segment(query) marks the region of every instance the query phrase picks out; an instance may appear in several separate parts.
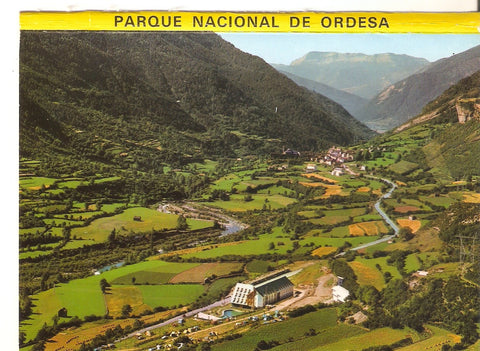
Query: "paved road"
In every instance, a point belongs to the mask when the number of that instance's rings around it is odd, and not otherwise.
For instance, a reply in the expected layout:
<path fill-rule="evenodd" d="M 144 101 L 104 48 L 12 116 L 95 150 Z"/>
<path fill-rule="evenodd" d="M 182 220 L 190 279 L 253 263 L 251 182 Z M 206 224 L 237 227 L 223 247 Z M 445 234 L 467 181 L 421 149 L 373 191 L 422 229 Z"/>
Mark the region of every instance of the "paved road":
<path fill-rule="evenodd" d="M 390 185 L 391 185 L 391 189 L 385 194 L 381 196 L 375 204 L 375 208 L 382 217 L 394 231 L 394 234 L 382 238 L 375 241 L 352 248 L 349 250 L 357 250 L 372 246 L 390 240 L 399 234 L 399 228 L 391 218 L 384 212 L 380 206 L 383 199 L 391 197 L 391 195 L 396 188 L 395 184 L 389 180 L 381 178 L 381 180 Z M 135 336 L 138 333 L 144 333 L 147 331 L 155 329 L 176 322 L 181 318 L 186 317 L 191 317 L 201 312 L 217 307 L 226 305 L 230 303 L 230 298 L 226 298 L 204 307 L 187 312 L 181 316 L 177 316 L 165 321 L 136 331 L 114 342 L 117 342 L 127 338 Z M 342 252 L 336 256 L 343 256 L 346 252 Z M 372 176 L 368 177 L 374 179 L 380 179 Z"/>
<path fill-rule="evenodd" d="M 185 314 L 178 316 L 172 318 L 157 324 L 135 331 L 124 337 L 115 341 L 116 342 L 132 337 L 139 333 L 143 334 L 147 331 L 159 328 L 172 323 L 176 322 L 180 319 L 186 317 L 191 317 L 195 315 L 200 312 L 201 312 L 217 307 L 226 305 L 230 303 L 230 297 L 223 299 L 204 307 L 194 310 L 185 313 Z"/>
<path fill-rule="evenodd" d="M 373 246 L 390 240 L 397 236 L 399 232 L 399 228 L 393 220 L 385 213 L 381 207 L 382 199 L 390 198 L 392 194 L 396 188 L 396 184 L 391 181 L 387 179 L 382 178 L 382 179 L 371 176 L 367 177 L 378 180 L 381 180 L 386 183 L 391 185 L 391 189 L 386 193 L 380 197 L 377 201 L 374 206 L 377 211 L 381 216 L 394 231 L 394 234 L 380 238 L 380 239 L 349 249 L 352 250 L 358 250 Z M 342 256 L 346 254 L 343 252 L 336 256 Z"/>

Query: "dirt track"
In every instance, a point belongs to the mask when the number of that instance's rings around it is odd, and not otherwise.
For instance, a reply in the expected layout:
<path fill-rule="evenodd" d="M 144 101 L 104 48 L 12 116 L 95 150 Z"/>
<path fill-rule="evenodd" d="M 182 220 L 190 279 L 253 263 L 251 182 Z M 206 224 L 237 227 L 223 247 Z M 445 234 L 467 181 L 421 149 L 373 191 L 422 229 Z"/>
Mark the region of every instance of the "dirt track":
<path fill-rule="evenodd" d="M 316 288 L 304 289 L 303 293 L 299 299 L 294 301 L 288 305 L 288 308 L 296 308 L 304 306 L 310 304 L 314 305 L 320 302 L 327 302 L 332 299 L 332 286 L 328 282 L 335 279 L 335 276 L 330 273 L 320 277 L 317 281 L 318 283 Z M 288 302 L 289 300 L 285 301 Z"/>

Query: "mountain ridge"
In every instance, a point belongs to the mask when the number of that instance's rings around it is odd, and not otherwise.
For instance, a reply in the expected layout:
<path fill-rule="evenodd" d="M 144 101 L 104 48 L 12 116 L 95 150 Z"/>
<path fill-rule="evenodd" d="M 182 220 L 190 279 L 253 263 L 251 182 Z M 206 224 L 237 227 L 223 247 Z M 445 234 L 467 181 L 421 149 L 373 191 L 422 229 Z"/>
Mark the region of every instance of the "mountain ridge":
<path fill-rule="evenodd" d="M 336 102 L 342 106 L 353 116 L 354 116 L 360 112 L 368 102 L 368 100 L 357 95 L 346 92 L 342 90 L 336 89 L 328 85 L 304 78 L 300 77 L 288 72 L 282 71 L 278 71 L 285 75 L 299 85 L 325 96 L 330 99 Z"/>
<path fill-rule="evenodd" d="M 326 84 L 334 88 L 348 92 L 359 96 L 368 99 L 372 98 L 385 87 L 416 72 L 429 63 L 426 59 L 418 58 L 412 56 L 387 53 L 371 55 L 359 53 L 345 53 L 323 52 L 316 51 L 310 52 L 295 60 L 289 65 L 272 64 L 276 69 L 294 74 L 298 76 Z"/>

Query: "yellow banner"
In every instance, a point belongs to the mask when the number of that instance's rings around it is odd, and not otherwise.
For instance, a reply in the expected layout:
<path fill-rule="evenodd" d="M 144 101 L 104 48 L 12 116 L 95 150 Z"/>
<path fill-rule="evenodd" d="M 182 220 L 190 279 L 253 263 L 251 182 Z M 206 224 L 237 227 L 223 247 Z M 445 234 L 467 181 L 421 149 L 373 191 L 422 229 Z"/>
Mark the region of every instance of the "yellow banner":
<path fill-rule="evenodd" d="M 224 32 L 283 32 L 326 33 L 460 33 L 467 34 L 480 33 L 480 13 L 403 13 L 359 12 L 288 12 L 284 13 L 212 12 L 175 12 L 163 11 L 115 12 L 91 11 L 80 12 L 20 12 L 20 30 L 71 30 L 94 31 L 201 31 Z"/>

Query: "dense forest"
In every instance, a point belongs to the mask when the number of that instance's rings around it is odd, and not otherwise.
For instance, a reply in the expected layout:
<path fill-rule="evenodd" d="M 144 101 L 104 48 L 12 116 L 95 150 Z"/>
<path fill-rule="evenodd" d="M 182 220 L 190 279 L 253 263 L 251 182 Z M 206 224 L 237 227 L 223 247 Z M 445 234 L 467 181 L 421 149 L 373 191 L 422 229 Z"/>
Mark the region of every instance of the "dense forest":
<path fill-rule="evenodd" d="M 47 150 L 62 154 L 75 153 L 110 162 L 119 147 L 140 154 L 135 156 L 136 161 L 144 155 L 153 162 L 180 162 L 194 158 L 244 155 L 249 153 L 264 154 L 280 150 L 284 146 L 305 150 L 318 150 L 331 144 L 345 144 L 370 137 L 375 134 L 353 118 L 339 105 L 324 97 L 301 88 L 257 57 L 241 52 L 215 34 L 171 33 L 44 33 L 22 32 L 20 55 L 20 97 L 21 101 L 20 148 L 22 156 L 35 156 Z"/>

